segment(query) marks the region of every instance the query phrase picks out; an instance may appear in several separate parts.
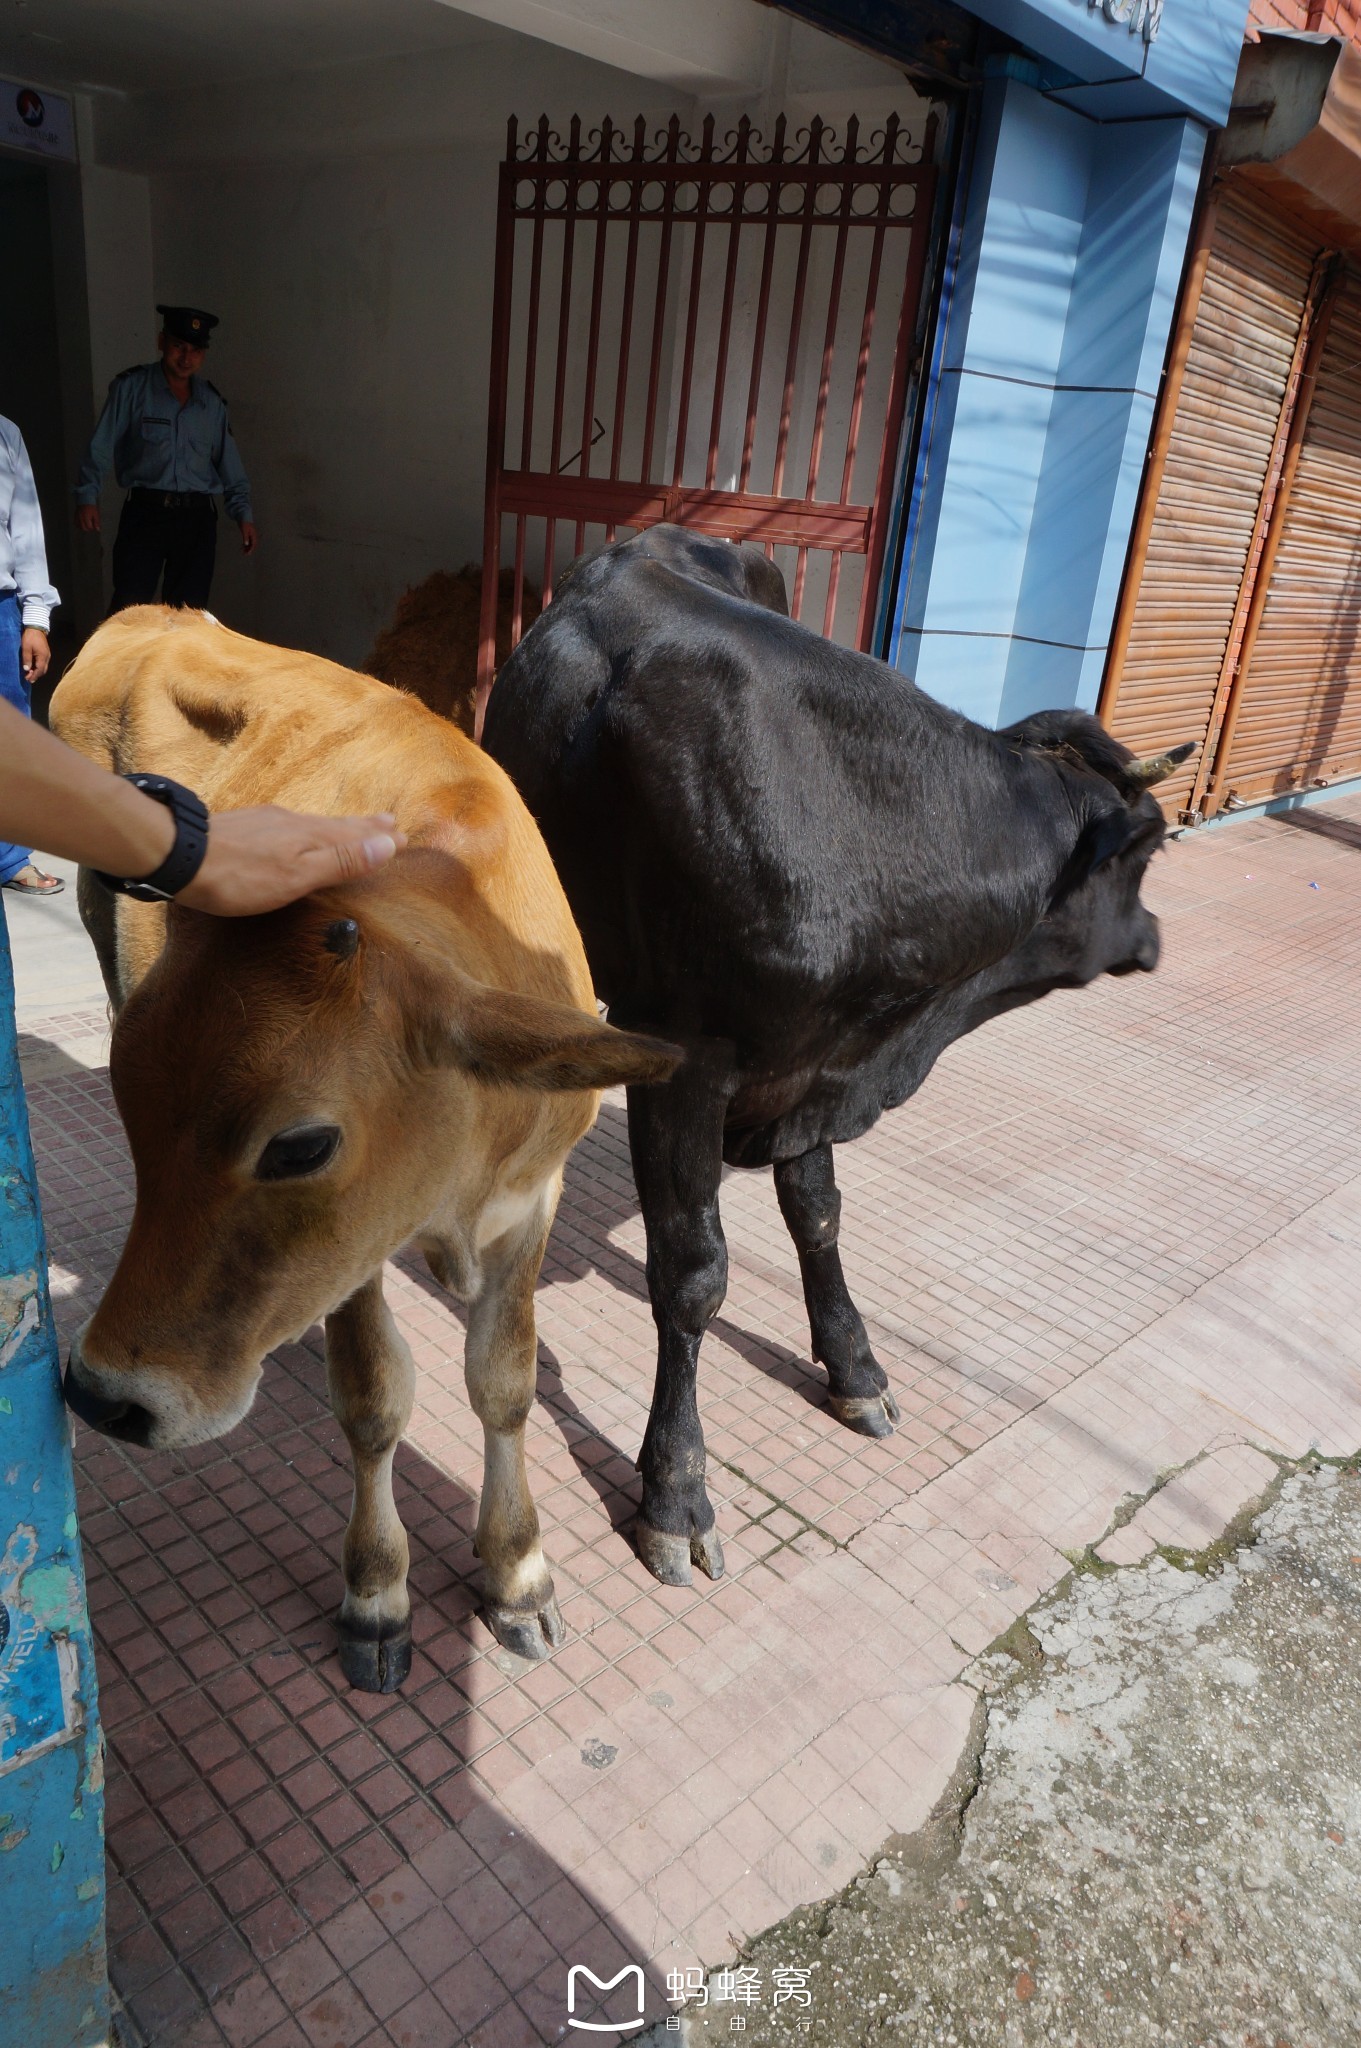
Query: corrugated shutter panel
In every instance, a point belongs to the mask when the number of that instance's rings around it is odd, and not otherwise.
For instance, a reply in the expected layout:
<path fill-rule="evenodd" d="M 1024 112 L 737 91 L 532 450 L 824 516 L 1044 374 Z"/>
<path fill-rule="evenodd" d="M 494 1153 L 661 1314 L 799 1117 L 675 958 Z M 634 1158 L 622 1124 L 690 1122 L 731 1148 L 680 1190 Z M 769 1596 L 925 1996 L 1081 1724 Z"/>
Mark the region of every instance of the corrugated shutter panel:
<path fill-rule="evenodd" d="M 1361 282 L 1353 273 L 1341 286 L 1324 347 L 1266 602 L 1244 683 L 1238 721 L 1220 786 L 1243 801 L 1361 772 Z"/>
<path fill-rule="evenodd" d="M 1222 197 L 1112 721 L 1112 730 L 1140 755 L 1191 739 L 1207 744 L 1215 697 L 1308 289 L 1317 243 L 1247 197 L 1225 192 Z M 1157 790 L 1170 816 L 1186 805 L 1198 765 L 1196 760 Z"/>

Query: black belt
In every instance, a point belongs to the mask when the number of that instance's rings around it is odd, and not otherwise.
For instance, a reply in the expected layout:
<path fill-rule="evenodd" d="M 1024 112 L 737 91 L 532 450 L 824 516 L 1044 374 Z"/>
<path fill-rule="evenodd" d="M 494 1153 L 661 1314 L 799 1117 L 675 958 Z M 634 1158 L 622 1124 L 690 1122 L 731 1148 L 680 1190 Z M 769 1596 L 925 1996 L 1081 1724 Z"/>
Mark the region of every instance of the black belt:
<path fill-rule="evenodd" d="M 201 506 L 213 507 L 213 494 L 205 492 L 166 492 L 143 487 L 131 487 L 128 493 L 128 499 L 170 510 L 186 510 Z"/>

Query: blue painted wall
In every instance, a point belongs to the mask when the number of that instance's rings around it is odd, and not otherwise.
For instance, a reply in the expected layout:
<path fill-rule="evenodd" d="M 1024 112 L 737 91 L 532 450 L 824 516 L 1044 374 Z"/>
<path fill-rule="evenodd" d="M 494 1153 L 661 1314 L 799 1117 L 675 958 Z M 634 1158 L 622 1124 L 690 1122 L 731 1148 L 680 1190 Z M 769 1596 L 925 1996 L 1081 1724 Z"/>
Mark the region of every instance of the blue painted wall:
<path fill-rule="evenodd" d="M 926 689 L 986 724 L 1006 723 L 1040 707 L 1096 703 L 1208 132 L 1189 117 L 1100 123 L 1054 100 L 1038 66 L 1012 55 L 994 61 L 985 85 L 962 229 L 959 270 L 942 346 L 931 431 L 919 451 L 916 521 L 896 598 L 890 657 Z"/>
<path fill-rule="evenodd" d="M 68 1416 L 63 1406 L 46 1271 L 46 1257 L 17 1051 L 8 934 L 0 907 L 0 2048 L 93 2048 L 109 2038 L 104 1929 L 103 1753 L 72 1473 Z"/>

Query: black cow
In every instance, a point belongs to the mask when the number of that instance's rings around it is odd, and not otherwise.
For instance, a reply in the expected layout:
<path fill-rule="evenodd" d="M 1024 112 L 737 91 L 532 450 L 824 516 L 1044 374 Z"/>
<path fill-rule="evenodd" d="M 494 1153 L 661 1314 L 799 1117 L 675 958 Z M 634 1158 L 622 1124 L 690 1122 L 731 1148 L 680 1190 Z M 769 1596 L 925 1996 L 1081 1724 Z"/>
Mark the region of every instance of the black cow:
<path fill-rule="evenodd" d="M 1158 923 L 1139 901 L 1140 882 L 1165 826 L 1147 785 L 1192 749 L 1139 764 L 1086 713 L 1049 711 L 995 733 L 946 708 L 874 658 L 833 645 L 788 618 L 782 576 L 760 553 L 661 525 L 574 566 L 550 606 L 503 668 L 490 699 L 484 739 L 535 815 L 560 873 L 612 1022 L 684 1043 L 688 1058 L 670 1084 L 627 1091 L 632 1158 L 647 1236 L 647 1277 L 659 1338 L 658 1380 L 642 1449 L 638 1550 L 659 1580 L 688 1583 L 692 1561 L 717 1577 L 723 1561 L 708 1495 L 695 1381 L 701 1337 L 725 1296 L 727 1260 L 719 1213 L 720 1166 L 773 1166 L 778 1201 L 798 1253 L 815 1357 L 827 1368 L 832 1413 L 867 1436 L 888 1435 L 898 1410 L 841 1273 L 832 1150 L 914 1093 L 946 1046 L 992 1016 L 1060 988 L 1157 964 Z"/>

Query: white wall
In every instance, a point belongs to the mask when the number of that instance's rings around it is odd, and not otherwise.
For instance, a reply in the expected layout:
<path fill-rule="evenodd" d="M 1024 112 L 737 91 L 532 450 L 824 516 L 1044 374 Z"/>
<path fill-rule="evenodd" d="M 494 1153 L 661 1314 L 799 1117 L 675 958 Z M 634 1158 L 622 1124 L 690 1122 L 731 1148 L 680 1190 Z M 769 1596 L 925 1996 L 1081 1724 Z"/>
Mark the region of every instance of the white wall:
<path fill-rule="evenodd" d="M 481 555 L 497 175 L 509 112 L 597 118 L 607 111 L 670 113 L 676 94 L 534 42 L 488 30 L 488 41 L 447 55 L 296 76 L 248 93 L 198 93 L 113 107 L 100 128 L 101 152 L 149 166 L 156 298 L 200 304 L 222 316 L 208 371 L 230 401 L 235 432 L 252 480 L 262 545 L 255 559 L 241 561 L 234 531 L 223 524 L 214 605 L 226 620 L 260 636 L 358 662 L 407 583 Z"/>
<path fill-rule="evenodd" d="M 81 165 L 81 191 L 85 246 L 86 286 L 91 335 L 91 371 L 95 392 L 102 395 L 111 379 L 122 370 L 153 355 L 156 327 L 150 184 L 147 176 L 87 162 Z"/>

